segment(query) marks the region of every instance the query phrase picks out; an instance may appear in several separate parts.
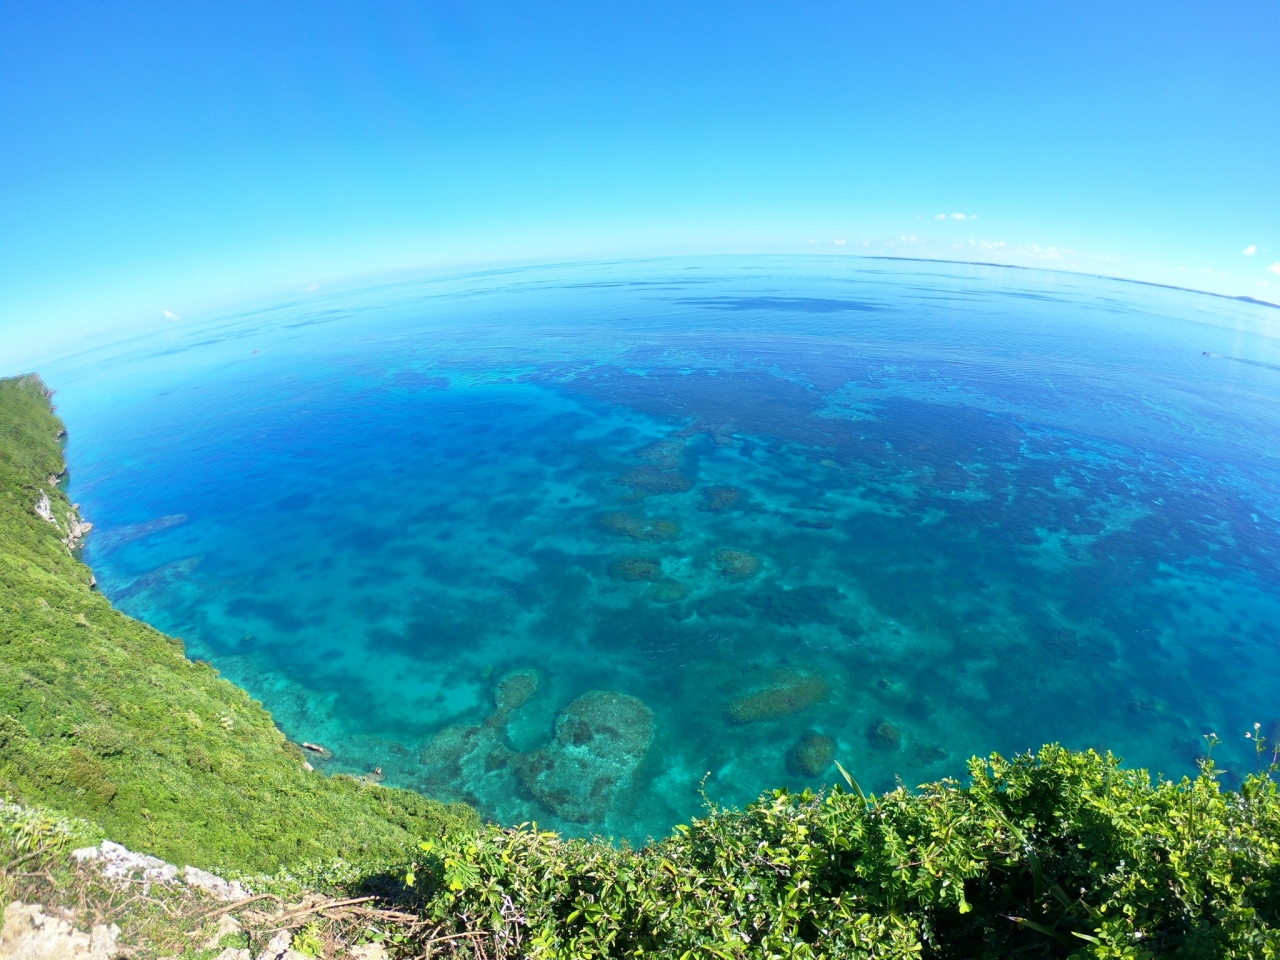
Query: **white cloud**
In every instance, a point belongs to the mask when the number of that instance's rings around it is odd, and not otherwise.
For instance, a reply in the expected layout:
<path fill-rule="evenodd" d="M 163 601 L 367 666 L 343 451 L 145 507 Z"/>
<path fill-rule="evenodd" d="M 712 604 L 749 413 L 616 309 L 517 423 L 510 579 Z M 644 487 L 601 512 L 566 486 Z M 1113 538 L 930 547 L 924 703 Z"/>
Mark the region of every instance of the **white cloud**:
<path fill-rule="evenodd" d="M 167 309 L 163 309 L 162 312 L 162 316 L 166 319 L 172 321 L 178 320 L 179 316 Z"/>
<path fill-rule="evenodd" d="M 317 283 L 313 283 L 308 286 L 304 288 L 303 292 L 313 292 L 319 289 L 319 285 Z"/>
<path fill-rule="evenodd" d="M 838 246 L 843 246 L 847 243 L 845 239 L 834 239 L 834 244 Z"/>
<path fill-rule="evenodd" d="M 956 213 L 951 214 L 951 218 L 955 220 L 965 220 L 967 216 L 963 213 L 956 212 Z"/>
<path fill-rule="evenodd" d="M 1280 261 L 1278 261 L 1265 268 L 1267 271 L 1275 274 L 1280 275 Z"/>
<path fill-rule="evenodd" d="M 1255 244 L 1250 244 L 1244 248 L 1242 252 L 1243 256 L 1251 256 L 1255 255 L 1257 251 L 1257 248 Z"/>
<path fill-rule="evenodd" d="M 945 213 L 939 213 L 935 218 L 935 219 L 940 220 L 945 220 L 947 217 Z"/>

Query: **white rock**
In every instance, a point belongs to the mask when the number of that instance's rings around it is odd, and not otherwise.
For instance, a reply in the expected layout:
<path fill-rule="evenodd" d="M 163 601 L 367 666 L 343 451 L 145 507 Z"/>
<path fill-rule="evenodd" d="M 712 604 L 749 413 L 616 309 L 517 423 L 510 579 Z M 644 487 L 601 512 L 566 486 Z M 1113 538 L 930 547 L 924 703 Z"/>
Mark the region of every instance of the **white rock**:
<path fill-rule="evenodd" d="M 241 933 L 244 929 L 237 919 L 225 913 L 219 918 L 212 936 L 202 945 L 202 949 L 208 950 L 218 948 L 222 939 L 229 935 Z"/>
<path fill-rule="evenodd" d="M 355 960 L 387 960 L 387 952 L 382 943 L 367 943 L 350 948 L 348 952 L 349 956 Z"/>
<path fill-rule="evenodd" d="M 72 858 L 78 862 L 84 862 L 98 859 L 101 855 L 98 847 L 87 847 L 73 850 L 71 853 Z"/>
<path fill-rule="evenodd" d="M 248 948 L 243 948 L 239 949 L 233 948 L 225 948 L 214 960 L 251 960 L 251 954 Z"/>
<path fill-rule="evenodd" d="M 116 960 L 122 953 L 117 944 L 120 928 L 114 924 L 95 926 L 89 934 L 76 930 L 66 918 L 45 915 L 40 904 L 27 905 L 16 901 L 7 906 L 4 912 L 4 927 L 0 934 L 0 960 Z"/>
<path fill-rule="evenodd" d="M 34 506 L 34 510 L 37 515 L 46 521 L 57 526 L 57 521 L 53 514 L 50 501 L 46 491 L 42 490 L 39 498 Z"/>
<path fill-rule="evenodd" d="M 182 873 L 183 881 L 190 887 L 206 891 L 218 899 L 225 901 L 233 901 L 243 899 L 248 895 L 244 889 L 238 881 L 229 882 L 211 873 L 189 865 L 184 867 Z"/>
<path fill-rule="evenodd" d="M 132 878 L 136 874 L 140 874 L 142 879 L 149 882 L 172 883 L 177 880 L 178 872 L 176 867 L 155 857 L 131 852 L 121 845 L 105 839 L 100 847 L 104 876 L 120 879 Z"/>
<path fill-rule="evenodd" d="M 292 941 L 292 934 L 287 930 L 278 931 L 259 956 L 258 960 L 280 960 L 288 953 L 295 952 L 290 949 Z"/>

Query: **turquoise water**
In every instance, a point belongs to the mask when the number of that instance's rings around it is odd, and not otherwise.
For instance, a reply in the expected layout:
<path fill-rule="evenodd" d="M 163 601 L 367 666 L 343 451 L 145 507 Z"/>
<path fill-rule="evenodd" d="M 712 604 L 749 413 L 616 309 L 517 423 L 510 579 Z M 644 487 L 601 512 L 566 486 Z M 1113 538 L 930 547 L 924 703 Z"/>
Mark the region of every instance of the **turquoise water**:
<path fill-rule="evenodd" d="M 327 748 L 314 765 L 472 802 L 493 819 L 641 840 L 697 813 L 704 800 L 741 805 L 766 788 L 833 783 L 836 758 L 870 789 L 961 774 L 970 754 L 1028 749 L 1050 741 L 1110 748 L 1132 763 L 1177 775 L 1191 770 L 1212 730 L 1231 779 L 1253 767 L 1245 730 L 1280 718 L 1280 309 L 1113 280 L 987 267 L 868 259 L 729 258 L 548 267 L 392 285 L 270 306 L 93 350 L 44 370 L 70 431 L 71 492 L 96 527 L 86 551 L 104 593 L 123 609 L 173 635 L 263 702 L 289 737 Z"/>

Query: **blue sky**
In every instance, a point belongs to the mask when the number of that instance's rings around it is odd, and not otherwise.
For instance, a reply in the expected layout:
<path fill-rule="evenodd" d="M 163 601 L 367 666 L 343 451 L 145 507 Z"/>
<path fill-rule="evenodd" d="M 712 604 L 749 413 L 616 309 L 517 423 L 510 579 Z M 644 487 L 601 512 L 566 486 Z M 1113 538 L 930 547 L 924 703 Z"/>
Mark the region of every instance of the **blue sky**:
<path fill-rule="evenodd" d="M 1030 264 L 1145 279 L 1280 301 L 1280 3 L 1259 2 L 719 3 L 290 2 L 70 3 L 0 0 L 0 344 L 16 351 L 172 315 L 185 319 L 256 297 L 341 283 L 360 274 L 450 270 L 494 263 L 696 252 L 871 252 Z"/>

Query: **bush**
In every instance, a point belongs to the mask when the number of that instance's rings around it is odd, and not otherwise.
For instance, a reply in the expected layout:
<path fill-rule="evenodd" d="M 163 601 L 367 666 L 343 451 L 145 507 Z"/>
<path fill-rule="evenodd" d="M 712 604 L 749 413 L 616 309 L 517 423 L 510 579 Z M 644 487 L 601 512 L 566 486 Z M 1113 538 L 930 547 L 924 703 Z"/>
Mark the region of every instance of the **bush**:
<path fill-rule="evenodd" d="M 743 811 L 717 809 L 642 851 L 558 838 L 534 827 L 494 828 L 423 845 L 423 856 L 408 870 L 426 916 L 456 932 L 481 931 L 545 957 L 772 957 L 887 958 L 924 957 L 1271 958 L 1280 953 L 1277 875 L 1280 807 L 1271 773 L 1250 776 L 1239 793 L 1222 790 L 1210 761 L 1194 779 L 1152 781 L 1144 771 L 1122 769 L 1113 756 L 1046 746 L 1037 754 L 972 760 L 969 786 L 950 780 L 865 799 L 858 790 L 769 794 Z"/>

